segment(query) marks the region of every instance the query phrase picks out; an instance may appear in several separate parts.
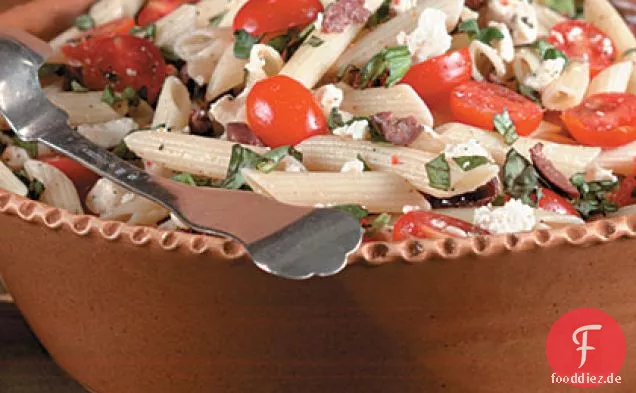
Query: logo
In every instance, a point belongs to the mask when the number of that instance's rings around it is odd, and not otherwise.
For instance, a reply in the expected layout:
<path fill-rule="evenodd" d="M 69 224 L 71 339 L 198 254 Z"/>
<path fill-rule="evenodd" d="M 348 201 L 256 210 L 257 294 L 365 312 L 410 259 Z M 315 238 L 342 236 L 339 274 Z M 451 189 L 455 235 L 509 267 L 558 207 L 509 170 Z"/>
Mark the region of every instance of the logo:
<path fill-rule="evenodd" d="M 626 355 L 626 344 L 624 335 L 619 325 L 609 314 L 597 309 L 577 309 L 566 314 L 556 321 L 549 333 L 546 345 L 546 352 L 548 361 L 554 372 L 552 376 L 552 382 L 566 383 L 579 387 L 593 387 L 608 383 L 620 382 L 620 378 L 617 374 L 622 366 Z"/>

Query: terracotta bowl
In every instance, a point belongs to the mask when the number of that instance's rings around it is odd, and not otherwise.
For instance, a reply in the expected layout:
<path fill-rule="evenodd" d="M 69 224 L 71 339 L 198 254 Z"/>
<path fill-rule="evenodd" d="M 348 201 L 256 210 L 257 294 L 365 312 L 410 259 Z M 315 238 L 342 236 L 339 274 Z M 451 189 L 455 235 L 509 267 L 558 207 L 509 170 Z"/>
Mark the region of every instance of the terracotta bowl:
<path fill-rule="evenodd" d="M 98 393 L 295 392 L 469 392 L 473 393 L 546 392 L 575 392 L 575 388 L 551 384 L 551 370 L 544 352 L 549 329 L 560 315 L 581 307 L 600 308 L 615 317 L 625 333 L 628 355 L 623 370 L 624 384 L 600 387 L 599 392 L 634 392 L 636 325 L 632 303 L 636 296 L 636 217 L 627 217 L 559 230 L 497 237 L 430 242 L 376 243 L 364 245 L 351 259 L 351 266 L 335 277 L 298 282 L 275 278 L 257 269 L 239 244 L 215 238 L 125 225 L 86 216 L 78 216 L 0 191 L 0 274 L 30 326 L 57 362 L 90 390 Z"/>

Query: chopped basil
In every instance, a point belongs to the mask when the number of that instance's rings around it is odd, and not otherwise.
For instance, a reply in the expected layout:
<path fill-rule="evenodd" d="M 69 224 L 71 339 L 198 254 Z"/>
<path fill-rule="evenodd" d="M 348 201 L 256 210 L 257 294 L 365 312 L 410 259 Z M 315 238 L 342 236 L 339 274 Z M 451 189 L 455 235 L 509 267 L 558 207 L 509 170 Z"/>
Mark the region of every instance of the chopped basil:
<path fill-rule="evenodd" d="M 371 171 L 371 169 L 365 159 L 359 154 L 357 154 L 356 158 L 363 163 L 363 170 L 364 172 Z"/>
<path fill-rule="evenodd" d="M 520 199 L 526 204 L 532 206 L 536 206 L 540 190 L 539 175 L 532 163 L 514 149 L 510 149 L 508 153 L 503 167 L 504 183 L 504 189 L 509 195 L 515 198 Z"/>
<path fill-rule="evenodd" d="M 385 78 L 383 85 L 390 88 L 402 79 L 412 64 L 411 54 L 407 46 L 398 46 L 389 48 L 382 50 L 370 59 L 368 63 L 364 65 L 360 72 L 360 85 L 362 89 L 371 83 L 381 82 L 381 79 Z"/>
<path fill-rule="evenodd" d="M 284 34 L 284 35 L 277 36 L 271 39 L 267 42 L 267 45 L 273 48 L 282 54 L 291 40 L 292 37 L 288 34 Z"/>
<path fill-rule="evenodd" d="M 472 40 L 478 40 L 490 46 L 491 42 L 504 39 L 504 35 L 498 28 L 492 27 L 488 27 L 484 29 L 480 28 L 476 19 L 472 19 L 461 23 L 458 28 L 460 32 L 464 32 L 468 34 L 469 38 Z"/>
<path fill-rule="evenodd" d="M 580 173 L 572 176 L 570 181 L 579 191 L 581 195 L 573 204 L 574 208 L 579 212 L 585 220 L 595 215 L 605 215 L 614 212 L 618 210 L 618 205 L 612 202 L 607 199 L 608 194 L 613 191 L 618 187 L 618 182 L 609 180 L 604 181 L 586 182 L 584 174 Z"/>
<path fill-rule="evenodd" d="M 209 26 L 212 27 L 218 27 L 221 22 L 227 13 L 228 12 L 224 12 L 222 13 L 210 18 L 209 21 Z"/>
<path fill-rule="evenodd" d="M 140 26 L 136 26 L 134 27 L 130 30 L 130 34 L 133 35 L 150 40 L 154 40 L 156 37 L 157 29 L 156 24 L 152 23 L 144 27 Z"/>
<path fill-rule="evenodd" d="M 345 123 L 341 114 L 338 110 L 338 109 L 334 107 L 331 111 L 329 116 L 327 120 L 328 122 L 328 126 L 332 131 L 335 129 L 345 126 Z"/>
<path fill-rule="evenodd" d="M 170 48 L 166 47 L 159 47 L 160 51 L 165 60 L 166 60 L 170 62 L 177 62 L 181 60 L 179 56 Z"/>
<path fill-rule="evenodd" d="M 626 57 L 632 54 L 636 53 L 636 47 L 634 48 L 629 49 L 624 52 L 623 57 Z"/>
<path fill-rule="evenodd" d="M 564 15 L 572 18 L 576 15 L 577 11 L 576 2 L 575 0 L 543 0 L 543 4 Z"/>
<path fill-rule="evenodd" d="M 27 197 L 30 199 L 35 200 L 39 200 L 41 196 L 44 192 L 45 188 L 44 184 L 39 181 L 35 179 L 34 179 L 29 182 L 28 187 L 28 193 Z"/>
<path fill-rule="evenodd" d="M 375 122 L 370 119 L 368 120 L 370 135 L 370 140 L 373 142 L 382 143 L 386 143 L 391 144 L 386 138 L 379 125 Z"/>
<path fill-rule="evenodd" d="M 111 106 L 121 100 L 121 99 L 114 91 L 110 85 L 103 90 L 101 101 Z"/>
<path fill-rule="evenodd" d="M 211 181 L 208 179 L 196 177 L 189 173 L 180 173 L 172 176 L 172 180 L 188 185 L 198 187 L 208 187 L 211 185 Z"/>
<path fill-rule="evenodd" d="M 469 171 L 478 167 L 488 164 L 489 162 L 488 158 L 483 156 L 463 156 L 459 157 L 454 157 L 453 159 L 458 165 L 461 169 L 465 171 Z"/>
<path fill-rule="evenodd" d="M 388 21 L 391 17 L 391 10 L 390 6 L 391 4 L 391 0 L 384 0 L 380 7 L 379 7 L 375 13 L 371 15 L 367 21 L 366 28 L 372 28 L 376 26 L 384 23 Z"/>
<path fill-rule="evenodd" d="M 318 47 L 322 45 L 324 42 L 325 41 L 316 36 L 313 35 L 308 38 L 308 39 L 305 43 L 310 46 L 314 47 Z"/>
<path fill-rule="evenodd" d="M 23 141 L 17 137 L 13 138 L 14 145 L 23 149 L 28 153 L 29 157 L 33 158 L 37 158 L 38 156 L 38 143 L 36 142 L 29 142 Z"/>
<path fill-rule="evenodd" d="M 446 160 L 445 155 L 443 153 L 436 158 L 425 165 L 426 170 L 429 180 L 429 185 L 434 188 L 447 191 L 449 190 L 451 185 L 450 172 L 450 168 L 448 163 Z"/>
<path fill-rule="evenodd" d="M 548 42 L 544 40 L 538 40 L 535 44 L 535 48 L 539 51 L 540 57 L 544 60 L 551 60 L 561 58 L 565 61 L 566 65 L 569 61 L 568 57 L 561 51 Z"/>
<path fill-rule="evenodd" d="M 134 88 L 130 87 L 126 87 L 123 91 L 122 94 L 122 98 L 128 101 L 130 105 L 137 106 L 139 103 L 140 98 L 139 97 L 138 93 Z"/>
<path fill-rule="evenodd" d="M 259 43 L 263 37 L 263 35 L 257 37 L 253 36 L 246 31 L 241 29 L 234 32 L 235 43 L 234 44 L 234 54 L 236 58 L 243 59 L 248 59 L 252 48 L 255 44 Z"/>
<path fill-rule="evenodd" d="M 110 151 L 114 154 L 120 158 L 129 161 L 140 159 L 139 158 L 135 153 L 130 150 L 124 141 L 122 141 Z"/>
<path fill-rule="evenodd" d="M 75 80 L 72 80 L 71 83 L 71 90 L 74 92 L 88 92 L 89 90 L 89 89 L 85 87 Z"/>
<path fill-rule="evenodd" d="M 495 115 L 494 120 L 494 127 L 497 132 L 503 136 L 506 144 L 511 145 L 516 142 L 519 137 L 516 131 L 516 128 L 510 117 L 508 110 L 505 108 L 503 113 Z"/>
<path fill-rule="evenodd" d="M 74 25 L 81 31 L 86 31 L 91 29 L 95 27 L 96 25 L 95 21 L 94 20 L 90 15 L 86 14 L 82 15 L 81 15 L 75 19 Z"/>
<path fill-rule="evenodd" d="M 371 238 L 375 236 L 378 232 L 383 230 L 387 226 L 388 226 L 391 220 L 391 215 L 387 213 L 382 213 L 375 218 L 371 223 L 371 224 L 367 226 L 365 224 L 365 235 L 367 238 Z"/>
<path fill-rule="evenodd" d="M 56 64 L 52 64 L 46 63 L 41 66 L 39 70 L 39 77 L 41 78 L 49 76 L 56 75 L 63 67 L 62 65 Z"/>
<path fill-rule="evenodd" d="M 345 205 L 340 205 L 334 206 L 331 208 L 339 210 L 343 212 L 348 213 L 360 220 L 368 216 L 369 212 L 361 206 L 360 205 L 352 204 L 349 204 Z"/>
<path fill-rule="evenodd" d="M 539 92 L 528 86 L 524 84 L 519 84 L 519 93 L 524 96 L 530 99 L 534 102 L 541 105 L 541 101 L 539 97 Z"/>

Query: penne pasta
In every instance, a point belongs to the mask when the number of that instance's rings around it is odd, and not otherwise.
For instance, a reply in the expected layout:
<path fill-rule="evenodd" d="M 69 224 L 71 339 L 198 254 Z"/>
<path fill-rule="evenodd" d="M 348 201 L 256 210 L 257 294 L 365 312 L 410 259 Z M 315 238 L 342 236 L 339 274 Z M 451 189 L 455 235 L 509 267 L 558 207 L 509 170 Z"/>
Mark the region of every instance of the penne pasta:
<path fill-rule="evenodd" d="M 608 0 L 586 0 L 584 3 L 584 11 L 585 19 L 597 27 L 607 35 L 613 42 L 617 50 L 617 53 L 621 54 L 632 48 L 636 48 L 636 38 L 629 27 L 621 16 Z"/>
<path fill-rule="evenodd" d="M 143 159 L 157 163 L 174 170 L 217 179 L 225 178 L 230 160 L 233 142 L 184 134 L 155 131 L 140 131 L 128 135 L 125 139 L 128 148 Z M 265 149 L 257 147 L 247 146 L 257 153 L 264 153 Z"/>
<path fill-rule="evenodd" d="M 176 130 L 180 130 L 188 126 L 191 110 L 191 105 L 189 93 L 187 89 L 177 77 L 171 76 L 165 80 L 163 88 L 158 100 L 157 107 L 152 123 L 153 128 L 161 125 Z"/>
<path fill-rule="evenodd" d="M 584 62 L 571 61 L 559 78 L 546 87 L 541 96 L 542 104 L 548 109 L 562 111 L 579 105 L 584 99 L 590 82 L 589 73 L 589 63 Z"/>
<path fill-rule="evenodd" d="M 84 93 L 64 92 L 57 90 L 46 90 L 47 98 L 55 105 L 67 113 L 69 117 L 69 122 L 71 125 L 90 124 L 103 123 L 123 117 L 110 106 L 102 101 L 102 92 L 88 92 Z"/>
<path fill-rule="evenodd" d="M 211 101 L 227 91 L 243 84 L 245 79 L 245 72 L 244 68 L 247 63 L 247 59 L 240 59 L 234 56 L 234 50 L 233 45 L 229 45 L 221 56 L 208 84 L 206 95 L 206 99 Z"/>
<path fill-rule="evenodd" d="M 125 17 L 135 17 L 147 0 L 100 0 L 91 7 L 89 14 L 98 25 L 107 23 L 114 20 Z"/>
<path fill-rule="evenodd" d="M 217 17 L 225 13 L 227 9 L 229 2 L 228 0 L 202 0 L 195 4 L 197 11 L 197 28 L 203 28 L 209 26 L 212 18 Z"/>
<path fill-rule="evenodd" d="M 322 42 L 320 46 L 302 45 L 283 68 L 281 74 L 294 78 L 308 88 L 312 88 L 328 71 L 361 31 L 364 27 L 364 24 L 348 25 L 342 33 L 323 33 L 318 27 L 312 35 Z M 368 0 L 365 7 L 374 12 L 378 9 L 384 0 Z"/>
<path fill-rule="evenodd" d="M 379 51 L 384 48 L 397 45 L 396 37 L 401 32 L 409 32 L 417 28 L 419 15 L 424 9 L 433 8 L 443 11 L 447 15 L 446 24 L 448 32 L 453 31 L 457 25 L 464 3 L 462 0 L 420 0 L 415 9 L 405 12 L 399 14 L 394 18 L 385 23 L 378 26 L 367 34 L 351 45 L 343 55 L 339 57 L 331 69 L 329 73 L 334 74 L 348 65 L 352 65 L 361 67 L 375 55 Z"/>
<path fill-rule="evenodd" d="M 284 203 L 301 206 L 329 206 L 353 204 L 359 204 L 372 213 L 392 212 L 400 214 L 405 206 L 413 206 L 423 210 L 429 210 L 430 206 L 426 199 L 404 179 L 394 174 L 381 172 L 348 172 L 344 173 L 336 172 L 272 172 L 268 174 L 256 170 L 244 169 L 243 175 L 247 183 L 255 192 L 275 199 Z"/>
<path fill-rule="evenodd" d="M 598 165 L 603 168 L 610 169 L 616 173 L 627 176 L 636 176 L 636 142 L 633 142 L 626 145 L 616 148 L 603 151 L 600 155 L 597 161 Z"/>
<path fill-rule="evenodd" d="M 626 92 L 633 72 L 634 66 L 631 61 L 623 61 L 612 65 L 600 72 L 590 83 L 586 96 L 590 96 L 595 94 L 615 92 L 618 93 L 622 93 Z"/>
<path fill-rule="evenodd" d="M 206 28 L 197 30 L 183 35 L 176 40 L 174 48 L 176 54 L 187 63 L 187 73 L 198 85 L 203 86 L 209 81 L 219 60 L 227 48 L 231 46 L 232 40 L 232 33 L 230 28 Z"/>
<path fill-rule="evenodd" d="M 537 71 L 537 70 L 541 65 L 542 61 L 538 53 L 534 50 L 527 48 L 522 48 L 516 51 L 514 59 L 512 65 L 513 72 L 517 81 L 522 82 L 531 74 Z"/>
<path fill-rule="evenodd" d="M 396 174 L 406 179 L 417 189 L 427 194 L 440 198 L 446 198 L 471 192 L 484 185 L 498 175 L 499 167 L 495 165 L 484 165 L 465 173 L 458 168 L 451 174 L 451 189 L 447 191 L 431 187 L 425 165 L 438 156 L 432 153 L 404 147 L 386 146 L 370 142 L 349 140 L 331 136 L 318 136 L 306 140 L 298 145 L 297 149 L 303 153 L 303 164 L 311 171 L 338 171 L 347 162 L 355 159 L 359 156 L 367 162 L 371 169 Z"/>
<path fill-rule="evenodd" d="M 155 43 L 158 47 L 169 50 L 174 52 L 177 40 L 183 35 L 193 31 L 196 27 L 197 15 L 197 7 L 190 4 L 184 4 L 171 13 L 158 20 L 155 24 L 156 26 L 156 32 Z"/>
<path fill-rule="evenodd" d="M 548 37 L 549 33 L 553 26 L 557 24 L 568 20 L 568 18 L 562 15 L 548 7 L 544 5 L 534 2 L 532 5 L 536 14 L 538 22 L 538 37 Z"/>
<path fill-rule="evenodd" d="M 75 214 L 83 214 L 83 211 L 79 196 L 73 182 L 61 171 L 55 167 L 41 161 L 33 160 L 27 160 L 24 165 L 24 169 L 29 177 L 37 180 L 44 185 L 45 189 L 40 198 L 41 201 L 55 207 L 63 209 Z"/>
<path fill-rule="evenodd" d="M 636 51 L 634 51 L 624 57 L 624 60 L 630 61 L 632 63 L 633 69 L 627 89 L 627 93 L 633 94 L 636 95 Z"/>
<path fill-rule="evenodd" d="M 498 80 L 501 81 L 505 80 L 506 75 L 508 71 L 506 64 L 496 50 L 492 47 L 474 39 L 469 46 L 469 50 L 472 61 L 472 71 L 474 80 L 485 81 L 487 76 L 491 75 Z"/>
<path fill-rule="evenodd" d="M 28 190 L 25 184 L 13 173 L 11 169 L 6 166 L 1 160 L 0 163 L 0 189 L 2 189 L 24 197 L 28 194 Z"/>
<path fill-rule="evenodd" d="M 398 85 L 388 88 L 372 88 L 361 90 L 351 89 L 342 84 L 338 86 L 344 90 L 344 98 L 342 103 L 340 109 L 358 116 L 369 116 L 381 112 L 391 112 L 398 118 L 413 116 L 421 123 L 427 126 L 433 126 L 433 118 L 427 106 L 424 102 L 410 86 L 406 85 Z"/>
<path fill-rule="evenodd" d="M 540 209 L 534 209 L 534 213 L 537 223 L 534 229 L 550 229 L 561 228 L 570 225 L 580 225 L 586 222 L 577 216 L 556 213 Z M 437 212 L 466 222 L 473 223 L 476 209 L 474 208 L 451 208 L 435 210 Z"/>

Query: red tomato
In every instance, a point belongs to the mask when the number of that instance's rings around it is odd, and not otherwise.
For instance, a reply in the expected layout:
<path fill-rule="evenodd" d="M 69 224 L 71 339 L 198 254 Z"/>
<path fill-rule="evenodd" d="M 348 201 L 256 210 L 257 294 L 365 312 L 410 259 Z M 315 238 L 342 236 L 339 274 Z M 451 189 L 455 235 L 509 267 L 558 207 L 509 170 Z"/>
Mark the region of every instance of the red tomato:
<path fill-rule="evenodd" d="M 441 55 L 415 65 L 410 68 L 404 77 L 401 82 L 409 85 L 417 92 L 420 97 L 430 105 L 433 104 L 449 95 L 453 88 L 463 83 L 471 80 L 472 74 L 472 61 L 468 49 L 467 48 Z"/>
<path fill-rule="evenodd" d="M 67 176 L 68 176 L 75 186 L 80 196 L 83 201 L 90 190 L 101 177 L 70 158 L 59 156 L 53 156 L 51 157 L 42 158 L 39 160 L 55 167 L 61 171 Z"/>
<path fill-rule="evenodd" d="M 561 118 L 572 136 L 581 144 L 608 148 L 621 146 L 636 140 L 636 95 L 624 93 L 604 93 L 588 97 L 578 106 L 563 112 Z"/>
<path fill-rule="evenodd" d="M 131 87 L 137 90 L 146 87 L 149 101 L 154 102 L 159 94 L 166 76 L 166 64 L 158 48 L 152 43 L 144 39 L 127 35 L 98 37 L 75 44 L 71 44 L 61 48 L 65 55 L 72 65 L 82 66 L 82 79 L 84 86 L 92 90 L 102 90 L 109 84 L 117 91 L 122 91 L 127 87 Z"/>
<path fill-rule="evenodd" d="M 87 38 L 94 37 L 112 35 L 110 36 L 119 35 L 124 35 L 129 34 L 131 29 L 135 26 L 135 22 L 133 18 L 127 17 L 123 17 L 104 24 L 98 26 L 83 33 L 79 38 Z"/>
<path fill-rule="evenodd" d="M 562 51 L 570 58 L 576 58 L 589 61 L 591 77 L 593 77 L 605 68 L 612 64 L 616 58 L 616 49 L 611 39 L 597 28 L 588 22 L 581 20 L 571 20 L 559 23 L 552 28 L 550 32 L 549 42 L 553 44 L 556 48 Z"/>
<path fill-rule="evenodd" d="M 429 211 L 414 211 L 401 216 L 394 225 L 393 236 L 393 240 L 398 241 L 414 237 L 422 239 L 435 239 L 451 237 L 461 238 L 462 236 L 457 233 L 459 229 L 469 235 L 487 235 L 490 233 L 467 222 L 445 215 Z"/>
<path fill-rule="evenodd" d="M 620 207 L 622 207 L 636 204 L 636 177 L 627 177 L 623 179 L 617 191 L 616 191 L 608 196 L 609 200 L 615 203 Z"/>
<path fill-rule="evenodd" d="M 150 0 L 137 16 L 137 21 L 140 26 L 146 26 L 153 23 L 177 9 L 180 5 L 188 3 L 195 3 L 199 0 Z"/>
<path fill-rule="evenodd" d="M 539 200 L 538 207 L 543 210 L 560 214 L 564 214 L 576 216 L 581 216 L 578 212 L 571 204 L 568 200 L 551 190 L 546 188 L 541 188 L 541 197 Z"/>
<path fill-rule="evenodd" d="M 249 93 L 247 98 L 246 107 L 248 124 L 253 132 L 267 145 L 271 147 L 278 147 L 286 145 L 294 145 L 314 135 L 327 134 L 329 129 L 324 115 L 320 107 L 315 101 L 311 92 L 299 82 L 282 74 L 265 79 L 256 83 Z"/>
<path fill-rule="evenodd" d="M 235 17 L 233 23 L 233 31 L 244 30 L 254 36 L 260 36 L 261 34 L 286 31 L 293 27 L 304 26 L 314 21 L 319 13 L 325 11 L 322 3 L 318 0 L 250 0 L 241 8 Z"/>
<path fill-rule="evenodd" d="M 538 127 L 543 118 L 543 111 L 539 106 L 521 95 L 505 87 L 487 82 L 470 81 L 456 87 L 451 93 L 450 102 L 451 110 L 456 121 L 489 130 L 493 128 L 494 117 L 507 109 L 519 135 L 527 136 Z"/>

